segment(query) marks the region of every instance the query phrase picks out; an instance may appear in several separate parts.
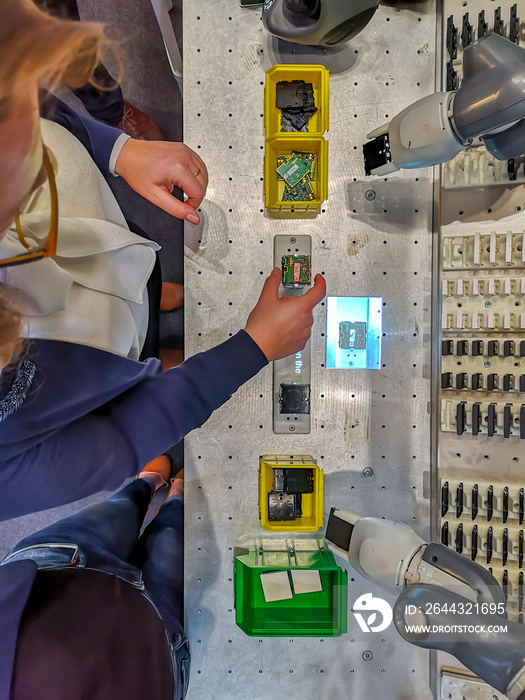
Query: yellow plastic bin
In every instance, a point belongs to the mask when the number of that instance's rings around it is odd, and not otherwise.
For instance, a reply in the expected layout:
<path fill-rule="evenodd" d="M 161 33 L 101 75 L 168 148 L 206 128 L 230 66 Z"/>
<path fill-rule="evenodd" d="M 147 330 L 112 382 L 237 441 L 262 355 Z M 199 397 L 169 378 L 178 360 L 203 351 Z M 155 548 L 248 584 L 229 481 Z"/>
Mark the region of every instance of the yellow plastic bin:
<path fill-rule="evenodd" d="M 285 135 L 275 136 L 266 141 L 265 163 L 264 170 L 265 192 L 265 203 L 268 213 L 298 215 L 302 213 L 315 213 L 327 197 L 328 183 L 328 144 L 323 137 L 303 133 L 289 133 Z M 284 180 L 279 180 L 276 172 L 278 156 L 291 156 L 293 151 L 315 153 L 317 157 L 317 168 L 316 179 L 310 182 L 316 196 L 314 200 L 302 202 L 282 201 L 285 184 Z"/>
<path fill-rule="evenodd" d="M 329 127 L 329 72 L 323 65 L 306 65 L 294 64 L 288 65 L 276 64 L 266 72 L 264 113 L 265 133 L 267 139 L 279 134 L 297 132 L 282 132 L 281 123 L 282 111 L 276 107 L 276 84 L 282 81 L 302 80 L 306 83 L 311 83 L 313 88 L 315 105 L 318 109 L 310 119 L 307 127 L 309 135 L 322 135 Z"/>
<path fill-rule="evenodd" d="M 323 524 L 323 470 L 318 467 L 311 455 L 297 455 L 293 457 L 280 455 L 263 455 L 260 461 L 259 478 L 259 505 L 261 526 L 269 531 L 292 532 L 316 532 Z M 313 493 L 302 493 L 302 516 L 292 521 L 268 521 L 268 494 L 273 491 L 274 471 L 276 469 L 309 468 L 313 469 L 314 484 Z"/>

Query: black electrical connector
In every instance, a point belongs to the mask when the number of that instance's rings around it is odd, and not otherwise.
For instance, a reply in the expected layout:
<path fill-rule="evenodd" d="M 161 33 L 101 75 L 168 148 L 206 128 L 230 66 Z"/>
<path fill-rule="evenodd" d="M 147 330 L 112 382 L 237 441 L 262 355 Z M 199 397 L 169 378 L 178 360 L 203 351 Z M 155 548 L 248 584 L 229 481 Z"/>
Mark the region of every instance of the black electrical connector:
<path fill-rule="evenodd" d="M 458 50 L 458 29 L 455 27 L 453 15 L 450 15 L 447 20 L 447 27 L 446 42 L 447 50 L 451 59 L 456 59 Z"/>
<path fill-rule="evenodd" d="M 457 435 L 461 435 L 465 432 L 466 428 L 466 402 L 462 401 L 457 404 L 456 415 L 456 431 Z"/>
<path fill-rule="evenodd" d="M 446 372 L 441 374 L 441 389 L 448 389 L 452 387 L 453 381 L 453 376 L 452 372 Z"/>
<path fill-rule="evenodd" d="M 481 373 L 474 373 L 472 376 L 471 380 L 471 384 L 472 390 L 478 390 L 483 388 L 483 374 Z"/>
<path fill-rule="evenodd" d="M 501 36 L 504 36 L 504 28 L 505 24 L 501 17 L 501 6 L 496 8 L 494 12 L 494 25 L 493 32 Z"/>
<path fill-rule="evenodd" d="M 468 12 L 463 15 L 462 22 L 461 43 L 464 50 L 472 42 L 473 38 L 473 25 L 469 21 L 469 14 Z"/>
<path fill-rule="evenodd" d="M 457 528 L 456 532 L 455 543 L 455 548 L 457 553 L 461 554 L 463 551 L 463 525 L 464 524 L 460 523 Z"/>
<path fill-rule="evenodd" d="M 467 377 L 468 377 L 467 373 L 458 373 L 456 376 L 456 389 L 458 390 L 462 390 L 467 388 Z"/>
<path fill-rule="evenodd" d="M 458 77 L 457 72 L 454 68 L 452 59 L 446 63 L 446 88 L 448 92 L 457 90 L 459 87 L 459 81 Z"/>
<path fill-rule="evenodd" d="M 509 489 L 506 485 L 503 490 L 502 503 L 502 521 L 504 524 L 507 522 L 509 514 Z"/>
<path fill-rule="evenodd" d="M 441 491 L 441 516 L 443 517 L 447 514 L 449 507 L 449 485 L 448 480 L 442 484 Z"/>
<path fill-rule="evenodd" d="M 483 10 L 478 13 L 478 27 L 477 38 L 478 40 L 487 34 L 488 28 L 488 24 L 485 20 L 485 11 Z"/>
<path fill-rule="evenodd" d="M 490 373 L 487 377 L 487 390 L 490 391 L 496 391 L 498 388 L 498 374 L 494 373 Z"/>
<path fill-rule="evenodd" d="M 504 357 L 509 357 L 514 355 L 514 352 L 515 344 L 513 340 L 505 340 L 503 346 L 503 353 Z"/>
<path fill-rule="evenodd" d="M 441 543 L 446 546 L 449 546 L 449 527 L 448 522 L 446 522 L 442 525 L 441 534 Z"/>
<path fill-rule="evenodd" d="M 492 519 L 494 511 L 494 489 L 492 485 L 490 485 L 487 492 L 487 520 L 489 523 Z"/>
<path fill-rule="evenodd" d="M 471 516 L 473 521 L 478 515 L 479 504 L 478 506 L 479 494 L 479 488 L 477 484 L 475 484 L 472 490 L 471 499 L 472 497 Z M 477 525 L 476 527 L 476 533 L 477 531 Z"/>
<path fill-rule="evenodd" d="M 474 402 L 472 409 L 472 435 L 476 436 L 480 433 L 482 423 L 481 408 L 481 402 Z"/>
<path fill-rule="evenodd" d="M 492 340 L 488 342 L 488 355 L 489 357 L 498 356 L 499 354 L 499 341 L 495 340 Z"/>
<path fill-rule="evenodd" d="M 468 351 L 469 347 L 468 342 L 467 340 L 458 340 L 457 343 L 457 351 L 456 349 L 457 356 L 464 356 L 468 355 Z"/>
<path fill-rule="evenodd" d="M 486 559 L 487 565 L 491 562 L 493 554 L 493 530 L 492 526 L 488 528 L 487 535 Z"/>
<path fill-rule="evenodd" d="M 460 483 L 456 490 L 456 518 L 459 519 L 463 513 L 464 503 L 464 488 L 463 483 Z"/>
<path fill-rule="evenodd" d="M 441 344 L 442 352 L 442 356 L 448 356 L 453 355 L 453 341 L 451 340 L 442 340 L 442 346 Z"/>
<path fill-rule="evenodd" d="M 471 557 L 472 561 L 475 561 L 477 556 L 478 550 L 478 527 L 476 524 L 473 528 L 471 535 Z"/>
<path fill-rule="evenodd" d="M 388 134 L 384 134 L 373 139 L 367 142 L 363 145 L 363 150 L 365 174 L 369 176 L 382 166 L 392 162 L 392 158 Z"/>
<path fill-rule="evenodd" d="M 472 355 L 475 356 L 482 356 L 484 352 L 484 344 L 482 340 L 474 340 L 472 343 Z"/>
<path fill-rule="evenodd" d="M 519 167 L 516 158 L 510 158 L 507 163 L 507 173 L 510 181 L 516 181 Z"/>
<path fill-rule="evenodd" d="M 489 437 L 493 437 L 496 431 L 497 419 L 497 415 L 496 411 L 497 405 L 496 403 L 490 403 L 488 407 L 487 424 L 487 433 Z"/>
<path fill-rule="evenodd" d="M 517 14 L 517 4 L 514 4 L 510 10 L 509 33 L 509 40 L 514 43 L 519 44 L 520 20 Z"/>
<path fill-rule="evenodd" d="M 512 374 L 505 374 L 503 377 L 503 391 L 512 391 L 514 387 L 514 375 Z"/>

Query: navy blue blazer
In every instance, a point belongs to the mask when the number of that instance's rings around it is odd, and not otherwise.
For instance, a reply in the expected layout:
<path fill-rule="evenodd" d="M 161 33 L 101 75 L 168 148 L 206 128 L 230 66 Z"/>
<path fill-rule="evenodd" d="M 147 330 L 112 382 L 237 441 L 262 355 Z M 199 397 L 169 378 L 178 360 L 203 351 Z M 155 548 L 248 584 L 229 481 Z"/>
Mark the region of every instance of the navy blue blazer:
<path fill-rule="evenodd" d="M 138 473 L 145 464 L 178 442 L 187 433 L 199 426 L 241 386 L 267 364 L 267 359 L 245 330 L 220 345 L 190 358 L 180 366 L 162 373 L 160 361 L 153 358 L 144 363 L 86 346 L 56 341 L 32 340 L 22 367 L 9 386 L 3 386 L 0 396 L 0 521 L 73 501 L 105 489 L 116 489 L 125 479 Z M 37 571 L 35 562 L 22 561 L 0 565 L 0 700 L 8 700 L 19 622 Z M 120 131 L 80 116 L 68 110 L 56 115 L 58 121 L 78 135 L 101 169 L 107 171 L 112 147 Z"/>

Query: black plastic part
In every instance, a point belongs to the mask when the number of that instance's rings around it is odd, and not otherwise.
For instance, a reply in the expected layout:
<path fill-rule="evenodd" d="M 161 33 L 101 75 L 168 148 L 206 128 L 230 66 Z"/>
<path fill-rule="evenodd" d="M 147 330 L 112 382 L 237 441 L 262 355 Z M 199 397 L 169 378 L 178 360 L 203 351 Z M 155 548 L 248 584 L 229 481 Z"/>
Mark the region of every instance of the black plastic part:
<path fill-rule="evenodd" d="M 508 528 L 504 528 L 503 532 L 502 541 L 502 566 L 506 566 L 508 559 L 508 549 L 509 545 Z"/>
<path fill-rule="evenodd" d="M 477 390 L 483 388 L 483 374 L 481 373 L 475 373 L 472 375 L 471 384 L 472 390 Z"/>
<path fill-rule="evenodd" d="M 465 432 L 466 428 L 466 403 L 467 402 L 463 401 L 458 403 L 456 411 L 456 431 L 457 435 L 461 435 Z"/>
<path fill-rule="evenodd" d="M 502 582 L 502 587 L 505 603 L 506 605 L 508 598 L 508 571 L 505 569 L 503 573 Z"/>
<path fill-rule="evenodd" d="M 384 134 L 373 139 L 373 140 L 366 142 L 363 146 L 363 150 L 365 174 L 369 176 L 378 168 L 388 163 L 392 162 L 392 158 L 388 134 Z"/>
<path fill-rule="evenodd" d="M 456 376 L 456 388 L 457 390 L 461 390 L 467 388 L 467 379 L 468 377 L 467 373 L 458 373 Z"/>
<path fill-rule="evenodd" d="M 523 609 L 524 591 L 523 593 L 524 583 L 524 576 L 523 572 L 519 572 L 518 587 L 518 610 L 521 612 Z"/>
<path fill-rule="evenodd" d="M 507 164 L 507 170 L 508 176 L 510 181 L 516 181 L 519 167 L 515 158 L 509 158 Z"/>
<path fill-rule="evenodd" d="M 444 517 L 448 511 L 449 507 L 449 485 L 448 480 L 442 484 L 441 491 L 441 516 Z"/>
<path fill-rule="evenodd" d="M 507 403 L 504 407 L 503 420 L 504 424 L 503 433 L 504 438 L 509 438 L 511 434 L 512 422 L 512 404 Z"/>
<path fill-rule="evenodd" d="M 496 431 L 497 416 L 496 411 L 497 403 L 490 403 L 488 407 L 488 416 L 487 433 L 489 437 L 493 437 Z"/>
<path fill-rule="evenodd" d="M 502 501 L 503 501 L 502 506 L 502 522 L 505 523 L 507 522 L 509 513 L 509 491 L 508 487 L 504 487 Z"/>
<path fill-rule="evenodd" d="M 520 357 L 525 357 L 525 340 L 521 340 L 520 343 Z"/>
<path fill-rule="evenodd" d="M 457 553 L 461 554 L 463 551 L 463 525 L 464 524 L 460 523 L 457 528 L 456 532 L 455 541 L 455 548 Z"/>
<path fill-rule="evenodd" d="M 492 340 L 488 342 L 488 355 L 489 357 L 498 356 L 499 352 L 499 341 L 495 340 Z"/>
<path fill-rule="evenodd" d="M 520 21 L 517 15 L 517 4 L 514 4 L 510 10 L 509 33 L 509 40 L 514 43 L 519 44 L 519 33 Z"/>
<path fill-rule="evenodd" d="M 471 516 L 473 521 L 478 515 L 479 504 L 478 506 L 479 489 L 477 484 L 475 484 L 472 490 L 471 499 L 472 497 Z M 477 531 L 477 525 L 476 527 L 476 533 Z"/>
<path fill-rule="evenodd" d="M 310 414 L 310 384 L 294 383 L 289 383 L 282 383 L 280 386 L 280 414 Z"/>
<path fill-rule="evenodd" d="M 519 382 L 519 391 L 523 393 L 525 393 L 525 375 L 520 375 Z"/>
<path fill-rule="evenodd" d="M 464 488 L 463 483 L 460 483 L 456 490 L 456 518 L 459 519 L 463 513 L 464 503 Z"/>
<path fill-rule="evenodd" d="M 452 58 L 446 65 L 446 87 L 447 91 L 454 91 L 458 89 L 459 85 L 459 81 L 458 77 L 457 72 L 454 68 Z"/>
<path fill-rule="evenodd" d="M 494 26 L 493 30 L 496 35 L 504 36 L 504 22 L 501 17 L 501 6 L 496 8 L 494 12 Z"/>
<path fill-rule="evenodd" d="M 493 530 L 492 526 L 488 528 L 487 535 L 486 559 L 487 564 L 490 564 L 493 554 Z"/>
<path fill-rule="evenodd" d="M 520 530 L 519 534 L 518 545 L 518 562 L 519 568 L 523 568 L 524 548 L 524 537 L 523 530 Z"/>
<path fill-rule="evenodd" d="M 453 355 L 453 341 L 451 340 L 442 340 L 442 346 L 441 344 L 442 352 L 442 356 L 448 356 Z"/>
<path fill-rule="evenodd" d="M 492 485 L 488 487 L 487 496 L 487 520 L 489 523 L 492 519 L 494 510 L 494 490 Z"/>
<path fill-rule="evenodd" d="M 504 357 L 509 357 L 514 355 L 514 350 L 515 344 L 513 340 L 505 340 L 503 346 L 503 353 Z"/>
<path fill-rule="evenodd" d="M 285 490 L 287 494 L 309 493 L 313 493 L 314 489 L 314 473 L 312 468 L 292 468 L 290 469 L 285 469 Z"/>
<path fill-rule="evenodd" d="M 520 488 L 519 495 L 519 523 L 520 527 L 523 524 L 525 515 L 525 490 L 524 488 Z"/>
<path fill-rule="evenodd" d="M 514 386 L 514 375 L 512 374 L 505 374 L 503 377 L 503 390 L 507 392 L 513 390 Z"/>
<path fill-rule="evenodd" d="M 454 26 L 453 15 L 450 15 L 447 20 L 447 27 L 446 42 L 447 50 L 451 59 L 456 59 L 458 50 L 458 29 Z"/>
<path fill-rule="evenodd" d="M 498 389 L 498 374 L 494 373 L 492 373 L 487 376 L 487 390 L 490 391 L 494 391 Z"/>
<path fill-rule="evenodd" d="M 452 387 L 453 379 L 453 377 L 452 372 L 446 372 L 441 374 L 441 389 L 447 389 Z"/>
<path fill-rule="evenodd" d="M 468 12 L 463 15 L 462 22 L 461 43 L 463 48 L 465 48 L 472 42 L 473 38 L 473 25 L 469 23 L 469 14 Z"/>
<path fill-rule="evenodd" d="M 520 439 L 525 439 L 525 404 L 520 405 L 520 416 L 519 420 L 520 424 Z"/>
<path fill-rule="evenodd" d="M 473 528 L 471 536 L 471 557 L 472 561 L 475 561 L 477 556 L 478 550 L 478 527 L 476 524 Z"/>
<path fill-rule="evenodd" d="M 472 410 L 472 435 L 477 436 L 481 429 L 482 420 L 481 413 L 481 402 L 474 402 Z"/>
<path fill-rule="evenodd" d="M 482 356 L 484 352 L 484 344 L 482 340 L 474 340 L 472 343 L 472 355 L 475 356 Z"/>
<path fill-rule="evenodd" d="M 448 522 L 446 522 L 442 525 L 441 534 L 441 542 L 444 546 L 448 547 L 449 543 L 449 527 Z"/>
<path fill-rule="evenodd" d="M 504 601 L 499 586 L 495 585 L 494 577 L 485 569 L 481 567 L 473 567 L 468 559 L 460 556 L 451 549 L 432 541 L 426 548 L 421 559 L 471 587 L 476 592 L 479 603 L 500 603 Z"/>
<path fill-rule="evenodd" d="M 332 507 L 330 513 L 326 531 L 325 538 L 336 546 L 345 551 L 349 551 L 350 541 L 353 529 L 354 526 L 338 517 L 335 513 L 338 509 Z"/>
<path fill-rule="evenodd" d="M 468 355 L 468 341 L 466 340 L 458 340 L 457 343 L 457 351 L 456 351 L 458 356 L 464 356 Z"/>
<path fill-rule="evenodd" d="M 478 13 L 478 27 L 477 38 L 478 40 L 487 34 L 488 24 L 485 20 L 485 11 L 483 10 Z"/>

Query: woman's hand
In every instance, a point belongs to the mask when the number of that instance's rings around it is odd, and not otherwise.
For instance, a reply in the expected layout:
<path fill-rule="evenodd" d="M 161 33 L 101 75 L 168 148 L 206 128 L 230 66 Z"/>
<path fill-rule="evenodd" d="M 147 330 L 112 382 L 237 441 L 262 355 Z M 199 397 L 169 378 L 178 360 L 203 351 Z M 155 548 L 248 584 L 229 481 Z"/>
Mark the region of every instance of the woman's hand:
<path fill-rule="evenodd" d="M 205 164 L 197 154 L 182 143 L 163 141 L 143 141 L 130 138 L 125 143 L 117 159 L 115 173 L 120 176 L 138 193 L 146 199 L 175 217 L 186 220 L 194 224 L 199 223 L 200 218 L 196 210 L 204 197 L 208 182 L 208 176 Z M 174 185 L 180 187 L 188 197 L 187 202 L 182 202 L 171 195 Z"/>
<path fill-rule="evenodd" d="M 248 318 L 245 330 L 257 344 L 269 361 L 279 359 L 300 351 L 304 348 L 309 338 L 313 321 L 312 310 L 326 295 L 326 283 L 322 275 L 316 274 L 314 286 L 303 295 L 297 297 L 293 296 L 278 297 L 278 291 L 282 276 L 280 268 L 275 268 L 266 280 L 258 302 Z"/>

